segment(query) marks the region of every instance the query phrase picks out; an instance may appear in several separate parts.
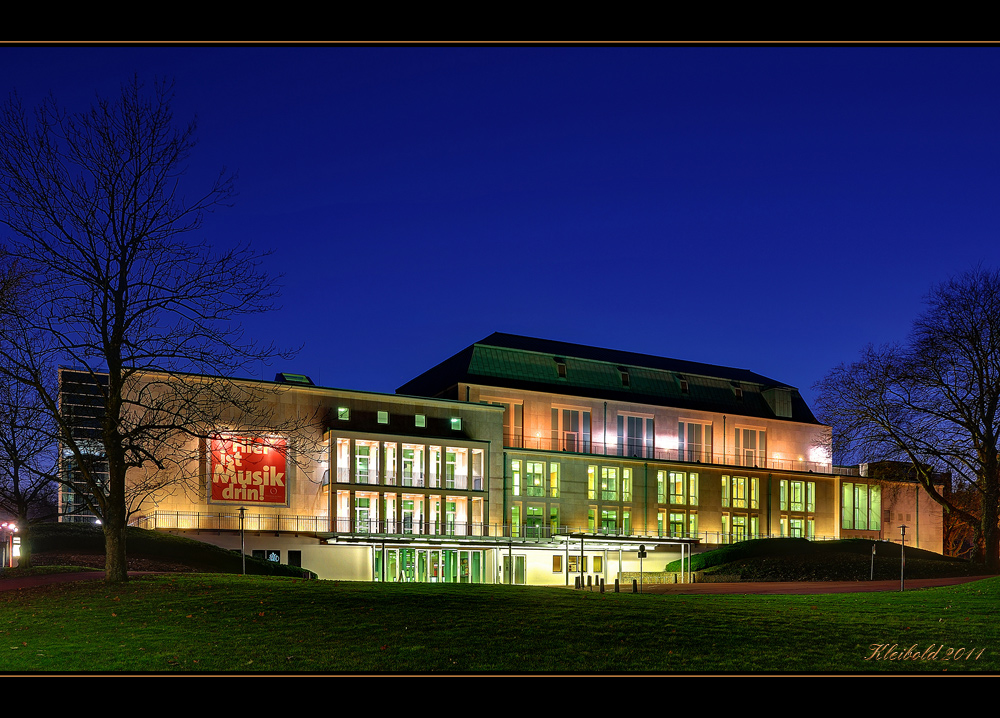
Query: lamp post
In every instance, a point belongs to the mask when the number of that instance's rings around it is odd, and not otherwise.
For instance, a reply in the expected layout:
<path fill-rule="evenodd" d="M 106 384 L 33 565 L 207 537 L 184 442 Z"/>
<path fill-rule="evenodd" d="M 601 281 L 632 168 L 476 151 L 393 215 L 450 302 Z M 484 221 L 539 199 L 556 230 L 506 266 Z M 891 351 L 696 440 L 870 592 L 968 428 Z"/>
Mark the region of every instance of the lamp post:
<path fill-rule="evenodd" d="M 242 575 L 246 576 L 245 565 L 245 549 L 244 526 L 244 517 L 246 508 L 242 506 L 239 508 L 240 520 L 241 550 L 242 570 Z"/>
<path fill-rule="evenodd" d="M 638 554 L 640 561 L 640 593 L 642 593 L 643 581 L 643 560 L 647 555 L 644 545 L 640 544 Z"/>
<path fill-rule="evenodd" d="M 908 527 L 905 525 L 900 525 L 901 535 L 901 558 L 900 581 L 900 591 L 904 591 L 904 581 L 905 559 L 905 532 Z"/>

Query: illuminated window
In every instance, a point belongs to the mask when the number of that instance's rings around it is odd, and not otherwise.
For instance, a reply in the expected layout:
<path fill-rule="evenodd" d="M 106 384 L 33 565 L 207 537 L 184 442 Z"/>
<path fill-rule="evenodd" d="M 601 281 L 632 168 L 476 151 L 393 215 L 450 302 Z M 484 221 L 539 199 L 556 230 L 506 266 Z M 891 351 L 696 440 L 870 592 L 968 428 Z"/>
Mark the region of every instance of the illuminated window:
<path fill-rule="evenodd" d="M 545 495 L 544 486 L 544 462 L 525 462 L 525 476 L 526 494 L 529 496 L 540 497 Z"/>
<path fill-rule="evenodd" d="M 586 453 L 590 453 L 591 429 L 591 412 L 578 410 L 553 407 L 551 411 L 551 437 L 553 450 Z"/>
<path fill-rule="evenodd" d="M 388 424 L 389 420 L 389 415 L 387 411 L 377 411 L 377 422 L 380 424 Z"/>
<path fill-rule="evenodd" d="M 415 414 L 415 427 L 426 427 L 426 416 L 422 414 Z"/>
<path fill-rule="evenodd" d="M 461 430 L 462 426 L 462 419 L 458 417 L 454 417 L 449 420 L 452 430 Z"/>
<path fill-rule="evenodd" d="M 617 513 L 615 510 L 605 509 L 601 511 L 601 533 L 614 534 L 617 532 Z"/>
<path fill-rule="evenodd" d="M 601 499 L 605 501 L 618 501 L 618 473 L 617 468 L 609 467 L 601 467 L 601 480 L 600 485 L 601 495 Z"/>
<path fill-rule="evenodd" d="M 681 421 L 678 424 L 678 458 L 683 461 L 711 463 L 713 459 L 712 454 L 712 425 Z"/>
<path fill-rule="evenodd" d="M 371 502 L 370 498 L 357 496 L 355 499 L 355 531 L 361 533 L 366 533 L 372 531 L 372 521 L 374 517 L 371 507 Z"/>
<path fill-rule="evenodd" d="M 525 536 L 533 538 L 541 537 L 543 533 L 542 531 L 543 525 L 543 507 L 539 506 L 529 505 L 526 510 L 525 525 Z"/>
<path fill-rule="evenodd" d="M 337 411 L 338 413 L 338 420 L 349 420 L 350 416 L 350 409 L 347 407 L 338 407 Z"/>
<path fill-rule="evenodd" d="M 556 505 L 551 505 L 550 508 L 549 520 L 550 528 L 553 534 L 560 532 L 559 515 L 559 507 Z"/>
<path fill-rule="evenodd" d="M 513 404 L 509 402 L 499 401 L 490 401 L 490 405 L 501 406 L 504 408 L 503 422 L 503 446 L 518 447 L 523 447 L 523 404 Z"/>
<path fill-rule="evenodd" d="M 654 440 L 654 423 L 652 418 L 634 416 L 618 415 L 617 424 L 618 455 L 623 456 L 653 458 Z"/>
<path fill-rule="evenodd" d="M 623 468 L 622 485 L 622 501 L 627 502 L 632 502 L 632 469 L 628 468 Z"/>
<path fill-rule="evenodd" d="M 355 440 L 355 482 L 363 484 L 375 484 L 378 480 L 378 442 L 374 441 Z"/>
<path fill-rule="evenodd" d="M 553 555 L 553 564 L 552 569 L 553 573 L 562 573 L 562 555 Z"/>
<path fill-rule="evenodd" d="M 734 443 L 737 465 L 752 467 L 757 466 L 761 467 L 765 466 L 766 456 L 766 430 L 759 429 L 735 428 Z"/>
<path fill-rule="evenodd" d="M 802 481 L 790 481 L 790 510 L 799 512 L 804 511 L 805 500 L 804 491 L 804 486 Z"/>
<path fill-rule="evenodd" d="M 559 498 L 560 482 L 560 464 L 557 462 L 550 462 L 549 466 L 550 480 L 550 496 L 553 498 Z"/>
<path fill-rule="evenodd" d="M 521 460 L 511 460 L 512 495 L 519 496 L 521 488 Z"/>
<path fill-rule="evenodd" d="M 875 485 L 844 483 L 842 487 L 842 528 L 848 529 L 877 531 L 881 529 L 881 486 Z"/>
<path fill-rule="evenodd" d="M 359 441 L 356 445 L 356 456 L 355 479 L 357 483 L 369 483 L 369 479 L 371 466 L 370 447 L 362 444 Z"/>
<path fill-rule="evenodd" d="M 809 482 L 781 480 L 779 484 L 779 504 L 780 510 L 785 511 L 789 510 L 798 512 L 815 510 L 815 482 Z"/>
<path fill-rule="evenodd" d="M 670 472 L 670 504 L 682 504 L 686 503 L 686 474 L 683 472 Z"/>
<path fill-rule="evenodd" d="M 657 503 L 666 503 L 666 494 L 667 472 L 662 470 L 657 472 Z"/>
<path fill-rule="evenodd" d="M 597 467 L 592 465 L 588 467 L 588 499 L 596 499 L 596 473 Z"/>
<path fill-rule="evenodd" d="M 722 506 L 726 507 L 759 509 L 759 479 L 755 477 L 724 476 L 722 478 Z"/>

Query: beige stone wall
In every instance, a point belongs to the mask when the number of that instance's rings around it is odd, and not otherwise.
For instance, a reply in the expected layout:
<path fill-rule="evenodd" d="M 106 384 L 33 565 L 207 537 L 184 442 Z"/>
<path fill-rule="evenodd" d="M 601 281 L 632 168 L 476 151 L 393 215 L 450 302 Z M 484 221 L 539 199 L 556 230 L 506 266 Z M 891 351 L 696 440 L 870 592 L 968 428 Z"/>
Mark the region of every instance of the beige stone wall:
<path fill-rule="evenodd" d="M 655 448 L 657 452 L 675 452 L 678 447 L 678 421 L 688 421 L 712 425 L 713 449 L 717 463 L 734 463 L 734 436 L 737 426 L 766 431 L 768 469 L 830 471 L 829 428 L 821 425 L 805 424 L 784 420 L 773 420 L 640 404 L 598 400 L 552 393 L 460 384 L 459 396 L 469 396 L 471 402 L 510 402 L 523 404 L 523 447 L 551 449 L 551 410 L 556 407 L 591 412 L 591 441 L 596 446 L 606 445 L 610 454 L 617 448 L 617 416 L 622 415 L 649 417 L 654 420 Z"/>
<path fill-rule="evenodd" d="M 442 445 L 475 446 L 485 451 L 484 481 L 488 487 L 497 484 L 489 478 L 502 475 L 502 437 L 501 412 L 497 409 L 476 404 L 319 388 L 262 384 L 260 414 L 249 421 L 223 406 L 214 430 L 231 432 L 237 435 L 261 435 L 272 429 L 287 441 L 287 455 L 285 463 L 286 504 L 257 504 L 245 501 L 213 501 L 210 496 L 211 466 L 209 442 L 204 439 L 176 436 L 171 461 L 162 471 L 151 466 L 130 471 L 130 482 L 136 486 L 153 475 L 170 476 L 169 485 L 146 498 L 138 513 L 148 514 L 154 511 L 193 514 L 230 513 L 245 505 L 250 513 L 284 516 L 330 517 L 331 513 L 330 485 L 337 491 L 335 465 L 324 430 L 328 427 L 344 435 L 382 440 L 410 441 Z M 432 432 L 415 429 L 415 414 L 425 415 L 429 426 L 448 427 Z M 375 423 L 378 411 L 388 412 L 392 425 L 385 426 Z M 343 406 L 349 409 L 351 420 L 337 421 L 337 409 Z M 461 430 L 451 431 L 448 423 L 453 416 L 461 419 Z M 326 486 L 323 476 L 328 470 L 332 481 Z M 475 492 L 477 496 L 486 497 L 486 492 Z M 349 484 L 338 488 L 355 488 Z M 412 433 L 404 433 L 412 426 Z"/>

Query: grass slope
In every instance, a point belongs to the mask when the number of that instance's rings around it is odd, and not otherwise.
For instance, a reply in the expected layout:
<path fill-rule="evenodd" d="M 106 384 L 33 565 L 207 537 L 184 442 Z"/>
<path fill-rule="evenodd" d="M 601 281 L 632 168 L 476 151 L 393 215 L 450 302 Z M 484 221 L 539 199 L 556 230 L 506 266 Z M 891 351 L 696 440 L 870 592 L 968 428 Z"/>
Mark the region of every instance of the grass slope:
<path fill-rule="evenodd" d="M 126 542 L 130 570 L 181 570 L 220 573 L 242 573 L 241 555 L 214 545 L 171 534 L 129 527 L 127 531 Z M 104 535 L 99 527 L 91 524 L 51 523 L 32 527 L 31 538 L 35 563 L 83 564 L 103 567 Z M 247 574 L 302 577 L 304 569 L 246 557 Z M 6 578 L 21 575 L 13 569 L 5 573 Z M 40 565 L 34 571 L 44 571 L 47 567 Z"/>
<path fill-rule="evenodd" d="M 172 576 L 149 576 L 115 588 L 93 581 L 0 593 L 0 672 L 311 673 L 643 672 L 654 673 L 835 673 L 994 672 L 1000 670 L 1000 578 L 952 587 L 903 592 L 793 596 L 695 596 L 605 593 L 519 586 L 353 583 L 203 574 L 180 574 Z"/>
<path fill-rule="evenodd" d="M 705 571 L 706 575 L 729 576 L 741 581 L 857 581 L 870 579 L 872 568 L 872 547 L 875 545 L 874 580 L 898 579 L 900 574 L 900 545 L 859 539 L 817 542 L 799 538 L 749 540 L 695 555 L 692 560 L 694 571 Z M 983 566 L 958 559 L 947 558 L 933 552 L 907 547 L 905 573 L 908 579 L 984 575 L 988 573 Z M 667 564 L 666 571 L 680 571 L 680 560 Z"/>

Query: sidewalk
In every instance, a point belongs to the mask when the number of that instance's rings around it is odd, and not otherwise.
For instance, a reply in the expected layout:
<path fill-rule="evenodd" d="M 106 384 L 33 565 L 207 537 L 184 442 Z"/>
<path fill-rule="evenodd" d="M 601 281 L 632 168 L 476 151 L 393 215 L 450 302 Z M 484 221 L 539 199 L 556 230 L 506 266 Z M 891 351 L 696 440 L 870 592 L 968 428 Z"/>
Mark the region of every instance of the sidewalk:
<path fill-rule="evenodd" d="M 79 572 L 41 575 L 37 576 L 13 578 L 5 578 L 0 573 L 0 591 L 21 589 L 74 581 L 95 580 L 102 580 L 106 577 L 104 571 L 89 571 L 85 572 Z M 140 572 L 128 571 L 130 577 L 149 574 L 154 572 Z"/>
<path fill-rule="evenodd" d="M 646 584 L 642 587 L 643 593 L 686 595 L 765 594 L 801 595 L 837 593 L 899 591 L 900 581 L 887 581 L 829 582 L 774 582 L 667 584 Z M 104 571 L 62 573 L 20 578 L 3 578 L 0 573 L 0 591 L 35 587 L 72 581 L 91 580 L 104 580 Z M 906 580 L 904 587 L 906 591 L 962 584 L 993 577 L 991 576 Z M 158 572 L 141 571 L 129 571 L 129 577 Z M 631 592 L 631 586 L 622 586 L 622 592 Z"/>
<path fill-rule="evenodd" d="M 650 584 L 643 586 L 643 593 L 698 595 L 747 594 L 821 594 L 863 592 L 900 591 L 900 580 L 887 581 L 801 582 L 715 583 L 680 584 Z M 905 591 L 962 584 L 993 577 L 987 575 L 978 577 L 966 577 L 905 580 L 904 587 Z"/>

